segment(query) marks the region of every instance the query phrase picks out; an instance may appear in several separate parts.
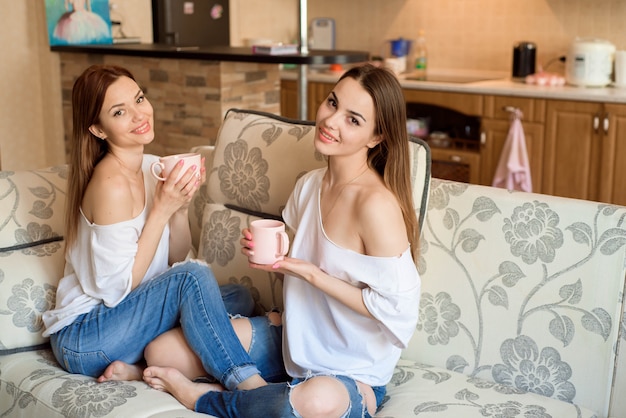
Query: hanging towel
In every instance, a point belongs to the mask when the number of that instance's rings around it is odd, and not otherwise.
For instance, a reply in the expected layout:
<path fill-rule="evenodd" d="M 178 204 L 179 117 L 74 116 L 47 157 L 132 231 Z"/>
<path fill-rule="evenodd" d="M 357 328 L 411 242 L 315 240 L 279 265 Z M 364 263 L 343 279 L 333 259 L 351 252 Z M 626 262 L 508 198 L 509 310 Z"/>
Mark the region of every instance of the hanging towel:
<path fill-rule="evenodd" d="M 503 188 L 528 192 L 532 192 L 532 185 L 530 169 L 526 147 L 525 136 L 521 122 L 522 114 L 521 109 L 508 109 L 511 113 L 511 125 L 498 164 L 493 181 L 493 186 Z"/>

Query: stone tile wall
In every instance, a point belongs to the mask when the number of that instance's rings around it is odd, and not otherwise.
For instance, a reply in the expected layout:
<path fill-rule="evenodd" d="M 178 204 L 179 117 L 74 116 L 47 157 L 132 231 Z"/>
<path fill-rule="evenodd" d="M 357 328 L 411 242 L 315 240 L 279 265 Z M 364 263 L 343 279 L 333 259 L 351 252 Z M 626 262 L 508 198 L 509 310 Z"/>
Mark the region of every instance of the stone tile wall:
<path fill-rule="evenodd" d="M 187 152 L 192 146 L 213 144 L 226 111 L 231 108 L 240 108 L 260 110 L 280 114 L 280 82 L 278 65 L 250 63 L 165 59 L 72 53 L 61 53 L 61 74 L 66 151 L 69 155 L 69 142 L 72 126 L 71 92 L 74 81 L 88 66 L 95 64 L 113 64 L 123 66 L 131 71 L 149 99 L 155 110 L 155 141 L 146 148 L 146 152 L 159 155 Z"/>

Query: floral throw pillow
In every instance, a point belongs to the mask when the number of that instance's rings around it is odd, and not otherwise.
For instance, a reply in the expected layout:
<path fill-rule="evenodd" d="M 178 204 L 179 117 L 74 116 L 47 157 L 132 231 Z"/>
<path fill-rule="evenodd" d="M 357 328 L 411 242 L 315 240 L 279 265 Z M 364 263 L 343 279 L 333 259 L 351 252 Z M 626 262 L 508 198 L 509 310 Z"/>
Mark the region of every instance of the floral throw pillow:
<path fill-rule="evenodd" d="M 247 259 L 241 252 L 240 241 L 242 229 L 248 226 L 250 222 L 260 217 L 238 211 L 219 204 L 206 204 L 204 211 L 198 253 L 198 257 L 209 263 L 219 284 L 226 284 L 230 283 L 244 285 L 250 290 L 257 306 L 257 314 L 262 314 L 273 309 L 283 310 L 282 295 L 282 275 L 249 268 Z"/>
<path fill-rule="evenodd" d="M 313 123 L 288 119 L 268 113 L 231 109 L 227 114 L 220 129 L 215 148 L 211 171 L 207 175 L 208 202 L 228 204 L 250 211 L 268 213 L 279 217 L 298 178 L 306 172 L 326 165 L 324 158 L 315 151 L 313 142 L 314 128 Z"/>
<path fill-rule="evenodd" d="M 14 172 L 8 171 L 0 171 L 0 330 L 0 354 L 39 348 L 48 341 L 41 336 L 43 330 L 42 313 L 54 306 L 58 279 L 62 276 L 64 265 L 64 213 L 68 170 L 66 165 L 39 170 Z"/>

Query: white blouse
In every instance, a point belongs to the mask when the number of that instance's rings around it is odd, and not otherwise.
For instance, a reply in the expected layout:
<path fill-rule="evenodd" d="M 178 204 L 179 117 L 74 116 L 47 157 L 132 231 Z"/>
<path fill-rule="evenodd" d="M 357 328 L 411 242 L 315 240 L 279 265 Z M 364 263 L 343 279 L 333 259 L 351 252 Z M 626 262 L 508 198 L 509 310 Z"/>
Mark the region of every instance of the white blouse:
<path fill-rule="evenodd" d="M 60 330 L 74 321 L 76 317 L 89 311 L 95 306 L 102 303 L 109 307 L 114 307 L 130 293 L 132 284 L 132 270 L 138 246 L 138 241 L 152 205 L 157 180 L 150 174 L 150 164 L 154 161 L 158 161 L 158 157 L 145 154 L 142 165 L 145 191 L 145 205 L 142 212 L 136 218 L 110 225 L 99 225 L 92 223 L 81 213 L 77 233 L 77 238 L 71 249 L 67 252 L 64 277 L 60 279 L 57 289 L 55 309 L 45 312 L 43 318 L 46 329 L 42 335 L 46 337 Z M 142 281 L 153 278 L 168 268 L 169 244 L 169 226 L 165 227 L 154 257 Z"/>
<path fill-rule="evenodd" d="M 363 301 L 374 319 L 359 314 L 303 280 L 292 276 L 285 276 L 284 293 L 285 304 L 283 349 L 287 372 L 294 377 L 304 377 L 310 374 L 335 374 L 346 375 L 370 385 L 379 386 L 389 382 L 402 349 L 406 347 L 417 325 L 421 282 L 409 248 L 398 257 L 376 257 L 364 255 L 338 246 L 327 237 L 323 228 L 320 211 L 320 194 L 322 181 L 326 167 L 308 173 L 299 180 L 283 212 L 283 216 L 288 226 L 296 231 L 292 244 L 290 256 L 308 261 L 318 266 L 328 274 L 362 289 Z"/>

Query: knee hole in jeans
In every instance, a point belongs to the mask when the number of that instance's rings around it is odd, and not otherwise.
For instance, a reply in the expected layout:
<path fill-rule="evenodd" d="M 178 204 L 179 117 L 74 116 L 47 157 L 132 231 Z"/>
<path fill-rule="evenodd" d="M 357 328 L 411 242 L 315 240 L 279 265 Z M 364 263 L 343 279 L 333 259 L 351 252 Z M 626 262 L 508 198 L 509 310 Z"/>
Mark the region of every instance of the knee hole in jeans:
<path fill-rule="evenodd" d="M 269 321 L 270 325 L 277 326 L 278 326 L 282 325 L 282 317 L 280 313 L 276 311 L 271 311 L 266 314 Z"/>

